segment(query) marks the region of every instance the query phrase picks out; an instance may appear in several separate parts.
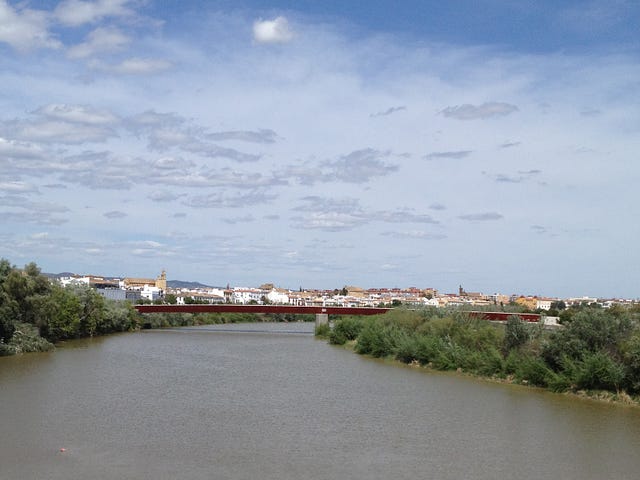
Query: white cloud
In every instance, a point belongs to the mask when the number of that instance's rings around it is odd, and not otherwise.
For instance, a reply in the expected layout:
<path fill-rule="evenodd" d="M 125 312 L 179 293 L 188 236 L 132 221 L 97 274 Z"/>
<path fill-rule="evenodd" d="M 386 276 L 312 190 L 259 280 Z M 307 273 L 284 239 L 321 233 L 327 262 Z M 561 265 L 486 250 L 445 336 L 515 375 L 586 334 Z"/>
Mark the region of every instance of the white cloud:
<path fill-rule="evenodd" d="M 0 137 L 0 163 L 3 159 L 16 158 L 29 159 L 40 158 L 44 155 L 44 151 L 40 146 L 27 142 L 21 142 Z M 0 123 L 0 129 L 3 127 Z"/>
<path fill-rule="evenodd" d="M 118 29 L 114 27 L 99 27 L 88 34 L 86 41 L 69 48 L 67 52 L 68 57 L 74 59 L 81 59 L 97 55 L 106 52 L 115 52 L 120 50 L 129 44 L 131 40 L 128 36 L 124 34 Z"/>
<path fill-rule="evenodd" d="M 46 12 L 24 8 L 13 9 L 6 0 L 0 0 L 0 41 L 8 44 L 17 50 L 25 52 L 35 48 L 59 48 L 62 44 L 52 36 L 48 30 L 48 17 Z"/>
<path fill-rule="evenodd" d="M 490 221 L 503 219 L 503 215 L 495 212 L 485 212 L 483 213 L 465 214 L 458 217 L 460 219 L 468 221 Z"/>
<path fill-rule="evenodd" d="M 265 204 L 273 201 L 277 196 L 260 190 L 255 190 L 247 193 L 232 193 L 224 192 L 195 196 L 188 200 L 185 205 L 197 208 L 239 208 Z"/>
<path fill-rule="evenodd" d="M 94 23 L 106 17 L 114 17 L 131 16 L 135 12 L 126 6 L 132 3 L 131 0 L 99 0 L 95 1 L 73 0 L 65 0 L 58 4 L 54 12 L 55 17 L 64 25 L 73 26 L 78 26 L 89 23 Z"/>
<path fill-rule="evenodd" d="M 0 137 L 0 150 L 13 150 L 14 155 L 21 155 L 42 156 L 41 147 L 37 143 L 45 143 L 78 144 L 86 142 L 103 142 L 116 135 L 115 128 L 120 119 L 110 112 L 89 106 L 62 104 L 48 104 L 30 113 L 34 116 L 29 118 L 0 122 L 0 134 L 15 139 L 3 141 Z M 15 140 L 21 140 L 29 143 L 19 143 Z"/>
<path fill-rule="evenodd" d="M 350 183 L 366 183 L 375 177 L 384 176 L 399 170 L 398 166 L 391 164 L 385 163 L 381 160 L 390 156 L 389 152 L 381 152 L 370 148 L 354 151 L 333 162 L 326 162 L 326 166 L 330 168 L 330 172 L 326 173 L 327 180 L 339 180 Z"/>
<path fill-rule="evenodd" d="M 447 238 L 447 236 L 443 234 L 439 234 L 422 231 L 417 231 L 414 230 L 410 231 L 397 231 L 383 232 L 382 235 L 387 236 L 394 238 L 401 239 L 409 239 L 432 240 L 441 240 Z"/>
<path fill-rule="evenodd" d="M 104 217 L 111 219 L 119 219 L 127 217 L 127 213 L 120 211 L 108 211 L 103 214 Z"/>
<path fill-rule="evenodd" d="M 177 128 L 185 123 L 185 119 L 174 113 L 159 113 L 153 110 L 149 110 L 135 115 L 128 119 L 129 127 L 136 132 L 149 130 L 152 131 L 161 128 Z"/>
<path fill-rule="evenodd" d="M 279 16 L 272 20 L 258 20 L 253 23 L 253 36 L 255 41 L 259 43 L 286 43 L 292 40 L 295 35 L 289 25 L 288 21 L 284 16 Z"/>
<path fill-rule="evenodd" d="M 207 135 L 207 138 L 216 141 L 224 141 L 231 140 L 256 143 L 269 144 L 275 143 L 278 136 L 273 130 L 267 129 L 261 129 L 257 131 L 229 131 L 212 133 Z"/>
<path fill-rule="evenodd" d="M 370 114 L 370 117 L 375 118 L 373 117 L 388 116 L 397 112 L 406 110 L 406 106 L 398 106 L 396 107 L 391 107 L 383 111 L 375 112 L 377 113 Z"/>
<path fill-rule="evenodd" d="M 466 104 L 448 107 L 440 112 L 446 117 L 462 120 L 486 119 L 487 118 L 505 116 L 517 111 L 518 111 L 518 107 L 507 103 L 499 102 L 487 102 L 477 106 L 470 104 Z"/>
<path fill-rule="evenodd" d="M 36 121 L 8 124 L 7 126 L 15 137 L 21 140 L 26 140 L 32 142 L 39 142 L 69 144 L 78 144 L 88 142 L 103 142 L 110 137 L 115 136 L 115 132 L 110 127 L 98 125 L 71 123 L 71 122 L 48 120 L 36 120 Z M 0 124 L 0 128 L 4 127 Z"/>
<path fill-rule="evenodd" d="M 464 150 L 462 151 L 435 152 L 427 154 L 424 158 L 428 160 L 435 159 L 442 159 L 440 158 L 449 159 L 460 159 L 468 157 L 473 152 L 469 150 Z"/>
<path fill-rule="evenodd" d="M 164 190 L 162 191 L 157 191 L 151 192 L 147 197 L 155 202 L 169 202 L 178 199 L 182 195 L 177 195 L 168 191 Z"/>
<path fill-rule="evenodd" d="M 296 228 L 305 229 L 317 229 L 330 232 L 334 232 L 352 229 L 368 222 L 362 215 L 349 213 L 337 212 L 333 212 L 316 212 L 306 216 L 294 218 Z"/>
<path fill-rule="evenodd" d="M 107 125 L 112 124 L 118 121 L 118 117 L 109 111 L 105 110 L 100 110 L 90 106 L 84 105 L 50 104 L 37 109 L 33 113 L 47 118 L 69 122 L 86 124 L 91 125 Z"/>
<path fill-rule="evenodd" d="M 36 240 L 41 239 L 45 239 L 49 237 L 49 233 L 47 232 L 41 232 L 30 235 L 30 238 Z"/>
<path fill-rule="evenodd" d="M 34 193 L 38 191 L 37 187 L 35 185 L 27 183 L 20 181 L 13 181 L 11 182 L 0 182 L 0 192 L 12 194 L 29 193 Z"/>
<path fill-rule="evenodd" d="M 89 66 L 93 69 L 105 72 L 123 75 L 150 75 L 162 72 L 169 69 L 174 65 L 170 62 L 162 59 L 138 58 L 130 58 L 122 61 L 118 64 L 107 64 L 103 62 L 95 61 L 90 62 Z"/>

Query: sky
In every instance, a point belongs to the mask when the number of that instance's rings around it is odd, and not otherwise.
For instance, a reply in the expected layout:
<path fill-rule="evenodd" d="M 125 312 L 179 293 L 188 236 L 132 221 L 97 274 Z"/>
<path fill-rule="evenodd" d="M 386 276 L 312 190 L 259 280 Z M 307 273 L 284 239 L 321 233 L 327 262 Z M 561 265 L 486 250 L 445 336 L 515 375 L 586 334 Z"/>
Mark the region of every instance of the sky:
<path fill-rule="evenodd" d="M 219 286 L 256 286 L 268 282 L 284 288 L 417 287 L 455 293 L 459 285 L 471 292 L 552 296 L 640 297 L 640 32 L 640 4 L 637 0 L 581 1 L 452 0 L 290 1 L 243 0 L 197 1 L 124 0 L 0 1 L 0 255 L 19 267 L 34 260 L 43 271 L 154 278 L 165 268 L 168 277 Z"/>

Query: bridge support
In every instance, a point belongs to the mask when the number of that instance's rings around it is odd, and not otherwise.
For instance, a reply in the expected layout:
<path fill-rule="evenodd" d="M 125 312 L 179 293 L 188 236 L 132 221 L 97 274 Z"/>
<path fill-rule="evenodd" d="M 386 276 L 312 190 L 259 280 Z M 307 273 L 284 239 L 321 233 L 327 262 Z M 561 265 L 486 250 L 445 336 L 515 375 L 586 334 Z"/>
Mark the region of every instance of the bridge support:
<path fill-rule="evenodd" d="M 315 325 L 317 328 L 321 325 L 327 324 L 329 323 L 328 314 L 326 313 L 319 313 L 321 314 L 316 314 Z"/>

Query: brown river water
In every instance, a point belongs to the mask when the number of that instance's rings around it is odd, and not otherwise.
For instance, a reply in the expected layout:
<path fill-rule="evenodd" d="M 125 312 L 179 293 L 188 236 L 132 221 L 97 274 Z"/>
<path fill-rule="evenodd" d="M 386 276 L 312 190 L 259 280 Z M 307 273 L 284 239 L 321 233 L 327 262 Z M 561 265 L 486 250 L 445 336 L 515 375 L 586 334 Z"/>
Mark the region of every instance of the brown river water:
<path fill-rule="evenodd" d="M 313 324 L 296 323 L 197 327 L 123 334 L 91 340 L 71 342 L 51 353 L 0 358 L 0 480 L 199 479 L 492 479 L 640 479 L 640 408 L 611 405 L 510 385 L 494 384 L 455 375 L 434 373 L 365 358 L 313 338 Z"/>

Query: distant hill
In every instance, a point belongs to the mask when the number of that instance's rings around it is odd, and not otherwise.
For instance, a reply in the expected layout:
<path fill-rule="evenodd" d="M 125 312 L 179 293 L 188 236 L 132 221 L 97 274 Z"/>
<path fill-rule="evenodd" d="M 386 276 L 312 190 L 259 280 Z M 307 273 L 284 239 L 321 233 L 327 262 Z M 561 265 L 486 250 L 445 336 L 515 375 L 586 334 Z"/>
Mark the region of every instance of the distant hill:
<path fill-rule="evenodd" d="M 43 275 L 49 278 L 53 278 L 58 279 L 62 277 L 69 277 L 73 275 L 75 275 L 74 274 L 70 272 L 52 273 L 41 272 L 42 274 Z"/>
<path fill-rule="evenodd" d="M 182 288 L 191 289 L 212 288 L 211 286 L 203 284 L 199 282 L 186 281 L 176 280 L 167 280 L 167 287 L 178 289 Z"/>
<path fill-rule="evenodd" d="M 167 286 L 171 288 L 181 289 L 180 288 L 192 289 L 213 288 L 213 287 L 203 284 L 199 282 L 192 281 L 172 280 L 167 280 Z M 47 273 L 43 272 L 42 274 L 50 278 L 57 279 L 64 277 L 70 277 L 77 274 L 71 272 L 51 273 Z M 110 280 L 120 279 L 125 277 L 113 277 L 103 276 L 103 278 Z"/>
<path fill-rule="evenodd" d="M 63 277 L 71 277 L 75 276 L 79 274 L 72 272 L 68 272 L 52 273 L 42 272 L 42 275 L 52 279 L 59 279 Z M 92 276 L 97 276 L 103 278 L 107 280 L 118 280 L 122 278 L 118 277 L 104 276 L 98 275 L 94 275 Z M 79 276 L 84 276 L 86 274 L 80 274 L 81 275 Z"/>

